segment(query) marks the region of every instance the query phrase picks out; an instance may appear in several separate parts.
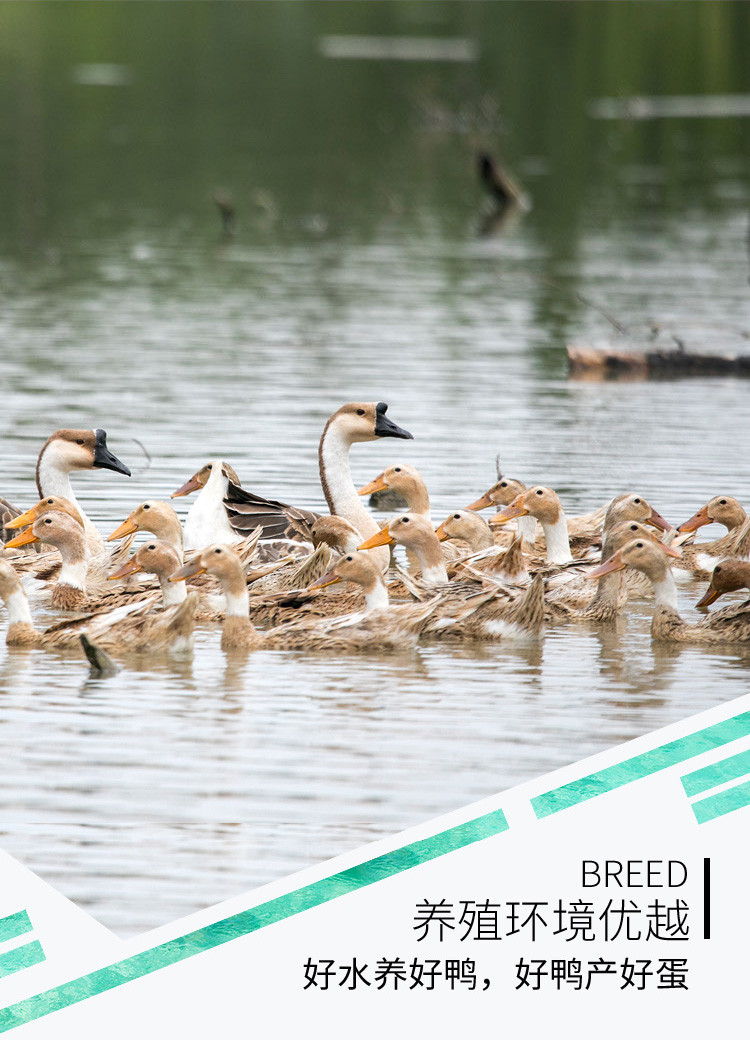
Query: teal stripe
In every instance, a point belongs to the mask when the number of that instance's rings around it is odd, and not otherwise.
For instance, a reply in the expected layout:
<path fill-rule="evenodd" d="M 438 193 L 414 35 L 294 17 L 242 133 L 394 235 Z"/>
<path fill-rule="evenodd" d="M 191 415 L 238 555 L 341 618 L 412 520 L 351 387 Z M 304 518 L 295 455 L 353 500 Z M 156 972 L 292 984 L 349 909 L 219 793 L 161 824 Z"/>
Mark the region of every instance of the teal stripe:
<path fill-rule="evenodd" d="M 744 807 L 750 805 L 750 781 L 727 790 L 692 803 L 692 808 L 698 823 L 701 824 Z"/>
<path fill-rule="evenodd" d="M 416 842 L 217 922 L 37 995 L 0 1011 L 0 1032 L 4 1032 L 198 954 L 324 903 L 390 877 L 436 858 L 507 830 L 508 824 L 503 812 L 499 810 L 421 841 Z"/>
<path fill-rule="evenodd" d="M 542 818 L 645 777 L 705 752 L 750 734 L 750 712 L 746 712 L 704 729 L 547 792 L 531 799 L 531 803 L 538 818 Z"/>
<path fill-rule="evenodd" d="M 693 772 L 681 778 L 686 795 L 690 797 L 723 783 L 742 777 L 750 772 L 750 749 L 741 753 Z"/>
<path fill-rule="evenodd" d="M 23 910 L 0 919 L 0 943 L 13 939 L 32 930 L 32 925 L 26 910 Z"/>
<path fill-rule="evenodd" d="M 44 961 L 45 957 L 41 944 L 35 940 L 27 944 L 16 948 L 0 956 L 0 978 L 6 976 Z"/>

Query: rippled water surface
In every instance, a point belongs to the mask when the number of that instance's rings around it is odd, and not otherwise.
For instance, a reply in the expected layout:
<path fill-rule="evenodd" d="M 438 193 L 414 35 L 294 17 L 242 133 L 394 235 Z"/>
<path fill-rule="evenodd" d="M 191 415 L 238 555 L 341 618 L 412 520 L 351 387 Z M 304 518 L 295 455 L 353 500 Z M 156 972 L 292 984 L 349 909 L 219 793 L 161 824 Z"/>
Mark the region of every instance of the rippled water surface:
<path fill-rule="evenodd" d="M 131 480 L 106 471 L 79 476 L 75 493 L 106 533 L 144 498 L 166 497 L 212 456 L 227 458 L 250 489 L 323 511 L 317 470 L 317 441 L 328 414 L 347 400 L 382 400 L 416 439 L 354 446 L 351 468 L 361 484 L 399 459 L 416 464 L 429 485 L 436 519 L 487 490 L 499 458 L 506 473 L 557 488 L 569 512 L 588 512 L 622 490 L 638 490 L 676 524 L 718 492 L 750 502 L 748 382 L 727 378 L 642 382 L 577 382 L 566 377 L 565 343 L 644 343 L 657 322 L 659 342 L 746 350 L 748 326 L 748 119 L 604 121 L 586 114 L 592 98 L 633 94 L 748 93 L 748 23 L 735 4 L 401 4 L 114 4 L 5 4 L 0 13 L 5 60 L 0 85 L 0 327 L 2 371 L 2 495 L 22 506 L 34 502 L 33 467 L 41 442 L 58 426 L 106 427 L 111 449 L 133 468 Z M 191 660 L 129 659 L 115 677 L 92 681 L 84 664 L 51 654 L 0 650 L 1 844 L 122 935 L 140 931 L 745 693 L 749 659 L 737 650 L 667 649 L 650 644 L 650 604 L 636 601 L 613 631 L 553 629 L 534 648 L 421 646 L 414 654 L 356 658 L 265 652 L 230 660 L 219 650 L 219 630 L 202 627 Z M 467 63 L 348 61 L 322 57 L 318 39 L 336 33 L 441 36 L 477 41 L 478 59 Z M 523 184 L 533 207 L 494 235 L 479 235 L 484 200 L 473 174 L 477 146 L 503 155 Z M 654 70 L 647 50 L 669 32 L 663 6 L 691 41 L 719 40 L 721 83 L 708 60 Z M 217 186 L 232 192 L 238 215 L 235 235 L 222 239 L 210 195 Z M 681 608 L 690 619 L 702 585 L 681 583 Z M 619 49 L 604 69 L 597 59 L 603 39 Z M 91 64 L 108 63 L 122 70 L 103 83 Z M 518 62 L 513 40 L 523 40 L 526 63 Z M 169 40 L 170 69 L 159 60 Z"/>

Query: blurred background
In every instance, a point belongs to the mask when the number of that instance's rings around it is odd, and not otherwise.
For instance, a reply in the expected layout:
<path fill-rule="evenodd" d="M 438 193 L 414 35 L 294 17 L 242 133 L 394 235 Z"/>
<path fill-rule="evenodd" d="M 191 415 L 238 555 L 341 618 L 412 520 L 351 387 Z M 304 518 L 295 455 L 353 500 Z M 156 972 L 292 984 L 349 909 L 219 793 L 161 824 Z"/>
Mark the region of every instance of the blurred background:
<path fill-rule="evenodd" d="M 750 152 L 750 5 L 739 2 L 367 2 L 41 2 L 0 3 L 0 224 L 1 494 L 20 506 L 34 503 L 34 460 L 46 436 L 60 426 L 105 427 L 111 449 L 134 470 L 130 481 L 105 471 L 80 477 L 75 490 L 105 534 L 144 498 L 165 498 L 211 457 L 226 457 L 249 489 L 323 511 L 316 444 L 327 415 L 347 400 L 384 400 L 416 440 L 356 446 L 351 463 L 359 484 L 401 458 L 418 466 L 431 490 L 435 520 L 477 498 L 496 478 L 496 455 L 508 475 L 555 487 L 570 513 L 589 511 L 623 490 L 637 490 L 675 524 L 719 493 L 750 503 L 748 383 L 731 377 L 651 381 L 586 381 L 567 378 L 566 344 L 746 352 L 750 327 L 748 235 Z M 134 933 L 746 692 L 748 658 L 742 652 L 654 647 L 649 638 L 650 603 L 636 603 L 615 632 L 551 630 L 538 648 L 424 647 L 414 657 L 347 660 L 265 652 L 240 665 L 224 659 L 215 629 L 200 630 L 192 663 L 149 662 L 92 685 L 84 665 L 41 653 L 0 655 L 0 844 L 124 935 Z M 681 588 L 681 607 L 688 618 L 703 587 Z"/>

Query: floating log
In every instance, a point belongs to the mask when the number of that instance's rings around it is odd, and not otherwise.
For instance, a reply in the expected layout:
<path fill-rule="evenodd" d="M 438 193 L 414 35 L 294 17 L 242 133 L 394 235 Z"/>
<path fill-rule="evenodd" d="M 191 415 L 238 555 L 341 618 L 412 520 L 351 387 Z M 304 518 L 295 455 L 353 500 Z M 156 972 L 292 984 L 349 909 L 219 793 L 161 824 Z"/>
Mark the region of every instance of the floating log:
<path fill-rule="evenodd" d="M 611 347 L 596 347 L 577 345 L 567 345 L 567 354 L 570 377 L 589 379 L 624 378 L 637 379 L 724 375 L 750 376 L 750 353 L 700 353 L 682 348 L 630 350 Z"/>

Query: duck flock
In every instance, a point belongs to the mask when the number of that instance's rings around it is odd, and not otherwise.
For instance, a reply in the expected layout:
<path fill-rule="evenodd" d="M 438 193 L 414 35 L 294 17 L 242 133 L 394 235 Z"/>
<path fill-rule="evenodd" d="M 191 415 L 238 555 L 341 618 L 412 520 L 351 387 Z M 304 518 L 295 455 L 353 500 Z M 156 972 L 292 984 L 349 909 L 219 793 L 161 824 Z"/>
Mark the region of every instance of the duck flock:
<path fill-rule="evenodd" d="M 190 649 L 196 621 L 222 624 L 222 649 L 328 650 L 332 652 L 407 648 L 428 639 L 539 640 L 545 624 L 611 624 L 631 598 L 654 598 L 653 639 L 702 644 L 750 642 L 750 600 L 715 610 L 697 624 L 686 623 L 678 613 L 675 575 L 710 583 L 696 605 L 704 610 L 724 593 L 750 587 L 750 519 L 734 497 L 716 496 L 675 529 L 637 492 L 625 492 L 592 513 L 568 518 L 554 490 L 503 477 L 475 501 L 433 524 L 428 491 L 417 469 L 404 462 L 393 464 L 363 488 L 355 488 L 348 461 L 355 442 L 413 437 L 389 418 L 382 403 L 347 403 L 328 418 L 319 446 L 320 480 L 330 514 L 321 515 L 246 491 L 230 464 L 220 458 L 206 464 L 172 494 L 172 498 L 199 492 L 183 525 L 169 501 L 143 501 L 105 540 L 76 501 L 69 476 L 76 471 L 102 467 L 129 477 L 130 469 L 108 450 L 105 430 L 58 430 L 43 444 L 36 466 L 37 503 L 25 510 L 0 499 L 0 594 L 7 608 L 7 645 L 83 651 L 83 645 L 121 653 Z M 362 497 L 388 490 L 401 494 L 409 511 L 380 524 L 366 507 Z M 59 619 L 42 631 L 33 625 L 32 607 L 38 604 L 59 611 Z M 695 532 L 708 523 L 724 524 L 728 533 L 713 542 L 694 543 Z M 137 533 L 150 536 L 130 554 Z M 397 545 L 405 548 L 404 564 L 393 554 Z M 491 507 L 497 511 L 488 521 L 480 514 Z"/>

